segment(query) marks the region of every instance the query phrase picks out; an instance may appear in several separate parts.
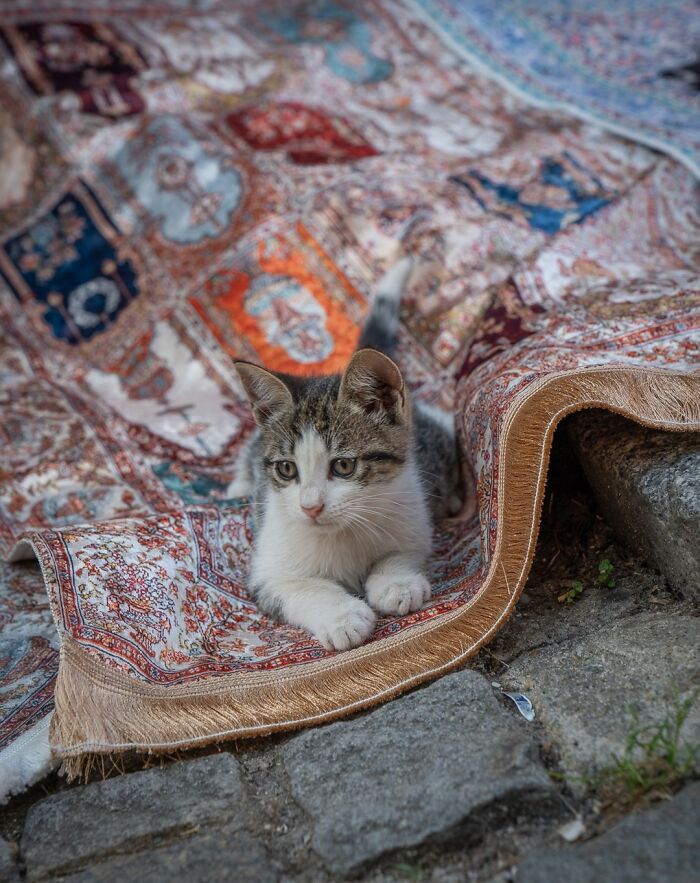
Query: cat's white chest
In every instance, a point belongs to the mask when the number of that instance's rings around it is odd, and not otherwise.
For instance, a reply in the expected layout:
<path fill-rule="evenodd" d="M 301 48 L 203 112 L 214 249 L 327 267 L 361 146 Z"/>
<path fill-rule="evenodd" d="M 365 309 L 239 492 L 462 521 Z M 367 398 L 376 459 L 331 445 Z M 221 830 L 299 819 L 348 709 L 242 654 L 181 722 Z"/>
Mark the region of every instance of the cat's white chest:
<path fill-rule="evenodd" d="M 374 562 L 402 543 L 390 535 L 382 537 L 381 544 L 366 542 L 355 533 L 343 531 L 328 533 L 311 524 L 307 525 L 290 522 L 273 504 L 267 510 L 257 539 L 254 557 L 254 578 L 263 580 L 272 576 L 287 578 L 328 578 L 352 588 L 359 589 L 367 573 Z"/>
<path fill-rule="evenodd" d="M 308 540 L 310 545 L 309 566 L 318 576 L 335 580 L 350 588 L 359 590 L 369 570 L 381 552 L 374 546 L 370 547 L 362 542 L 356 535 L 345 533 L 320 535 L 317 530 Z"/>
<path fill-rule="evenodd" d="M 360 590 L 372 566 L 388 555 L 399 552 L 414 557 L 418 566 L 422 565 L 430 551 L 431 539 L 431 526 L 426 504 L 416 482 L 414 496 L 403 485 L 394 507 L 390 497 L 382 498 L 382 508 L 376 516 L 376 523 L 367 525 L 361 529 L 326 532 L 314 524 L 292 520 L 272 494 L 268 499 L 264 517 L 259 529 L 253 560 L 253 581 L 262 583 L 272 580 L 323 578 L 332 580 L 355 590 Z"/>

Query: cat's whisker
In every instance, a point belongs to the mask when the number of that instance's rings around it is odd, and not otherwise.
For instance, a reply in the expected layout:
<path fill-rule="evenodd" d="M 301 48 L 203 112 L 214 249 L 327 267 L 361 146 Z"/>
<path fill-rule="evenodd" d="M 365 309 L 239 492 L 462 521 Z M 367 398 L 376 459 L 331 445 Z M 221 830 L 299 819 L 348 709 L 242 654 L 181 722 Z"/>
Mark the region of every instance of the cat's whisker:
<path fill-rule="evenodd" d="M 376 508 L 382 509 L 390 504 L 392 506 L 403 507 L 407 507 L 409 504 L 390 495 L 386 497 L 372 497 L 363 495 L 360 499 L 348 503 L 349 506 L 356 505 L 365 505 L 373 503 L 376 503 Z"/>
<path fill-rule="evenodd" d="M 371 511 L 375 511 L 384 515 L 393 513 L 397 509 L 412 509 L 408 503 L 389 498 L 385 498 L 379 501 L 364 498 L 348 505 L 353 506 L 364 507 Z"/>
<path fill-rule="evenodd" d="M 345 510 L 345 514 L 350 517 L 371 525 L 379 530 L 386 530 L 385 525 L 377 524 L 365 513 L 378 514 L 370 510 L 363 510 L 359 508 L 354 508 L 349 510 Z"/>
<path fill-rule="evenodd" d="M 370 521 L 355 513 L 350 519 L 351 524 L 360 529 L 378 543 L 382 543 L 382 536 L 388 534 L 388 531 L 381 526 Z"/>
<path fill-rule="evenodd" d="M 394 489 L 390 491 L 372 491 L 366 495 L 379 496 L 388 496 L 393 497 L 406 496 L 410 496 L 414 495 L 414 490 L 409 490 L 403 491 L 398 489 Z"/>
<path fill-rule="evenodd" d="M 375 509 L 370 508 L 366 507 L 358 507 L 351 510 L 354 513 L 365 513 L 365 515 L 369 515 L 379 517 L 391 521 L 393 520 L 392 516 L 388 513 L 380 512 Z"/>
<path fill-rule="evenodd" d="M 391 494 L 388 494 L 383 497 L 362 496 L 362 502 L 371 502 L 374 500 L 384 500 L 393 504 L 391 508 L 402 508 L 411 510 L 412 506 L 405 502 L 397 500 L 395 496 Z M 415 493 L 406 496 L 415 501 Z"/>
<path fill-rule="evenodd" d="M 347 525 L 354 542 L 366 544 L 373 549 L 379 549 L 381 546 L 381 539 L 371 534 L 363 525 L 357 524 L 350 525 Z"/>
<path fill-rule="evenodd" d="M 377 499 L 386 499 L 397 502 L 400 505 L 404 505 L 398 497 L 405 497 L 415 499 L 415 491 L 414 491 L 403 494 L 398 493 L 372 494 L 363 494 L 361 498 L 363 501 Z"/>
<path fill-rule="evenodd" d="M 367 493 L 363 493 L 348 500 L 347 505 L 365 505 L 370 502 L 379 501 L 379 505 L 394 504 L 401 506 L 407 505 L 405 499 L 415 499 L 415 492 L 410 494 L 406 494 L 404 499 L 402 495 L 397 494 Z"/>

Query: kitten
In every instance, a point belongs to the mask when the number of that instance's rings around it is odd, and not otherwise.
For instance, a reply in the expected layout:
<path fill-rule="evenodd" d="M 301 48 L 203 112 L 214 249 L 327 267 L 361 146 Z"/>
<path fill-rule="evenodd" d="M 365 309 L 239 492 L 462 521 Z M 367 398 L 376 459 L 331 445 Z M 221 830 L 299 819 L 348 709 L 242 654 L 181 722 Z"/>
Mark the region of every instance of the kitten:
<path fill-rule="evenodd" d="M 412 265 L 405 257 L 391 268 L 380 284 L 357 350 L 342 376 L 295 377 L 272 372 L 248 362 L 235 362 L 260 430 L 248 453 L 257 533 L 251 568 L 251 589 L 262 609 L 312 633 L 327 650 L 343 650 L 362 644 L 374 630 L 376 614 L 401 615 L 420 609 L 432 595 L 424 570 L 431 548 L 432 514 L 456 514 L 462 504 L 457 492 L 459 473 L 453 427 L 426 408 L 413 408 L 401 372 L 389 355 L 395 347 L 400 299 Z"/>

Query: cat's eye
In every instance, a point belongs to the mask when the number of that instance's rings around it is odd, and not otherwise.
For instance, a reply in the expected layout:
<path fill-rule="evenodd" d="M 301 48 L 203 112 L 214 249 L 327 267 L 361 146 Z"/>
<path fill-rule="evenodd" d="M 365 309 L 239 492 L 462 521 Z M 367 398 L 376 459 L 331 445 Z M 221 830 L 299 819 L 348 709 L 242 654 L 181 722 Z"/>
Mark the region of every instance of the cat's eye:
<path fill-rule="evenodd" d="M 348 478 L 353 475 L 356 465 L 356 460 L 349 458 L 337 458 L 331 462 L 331 473 L 336 476 L 344 478 Z"/>
<path fill-rule="evenodd" d="M 294 462 L 290 461 L 279 461 L 275 463 L 275 470 L 279 478 L 288 481 L 297 477 L 297 468 Z"/>

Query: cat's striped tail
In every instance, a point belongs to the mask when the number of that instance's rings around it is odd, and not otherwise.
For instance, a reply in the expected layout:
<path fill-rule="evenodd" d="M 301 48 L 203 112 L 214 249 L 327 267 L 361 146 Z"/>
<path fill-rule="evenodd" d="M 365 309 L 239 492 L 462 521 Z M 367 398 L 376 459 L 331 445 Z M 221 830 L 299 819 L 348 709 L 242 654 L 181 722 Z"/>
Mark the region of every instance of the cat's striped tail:
<path fill-rule="evenodd" d="M 405 256 L 392 265 L 380 281 L 370 310 L 361 333 L 358 348 L 371 347 L 391 356 L 396 346 L 399 322 L 400 302 L 413 267 L 413 258 Z"/>

